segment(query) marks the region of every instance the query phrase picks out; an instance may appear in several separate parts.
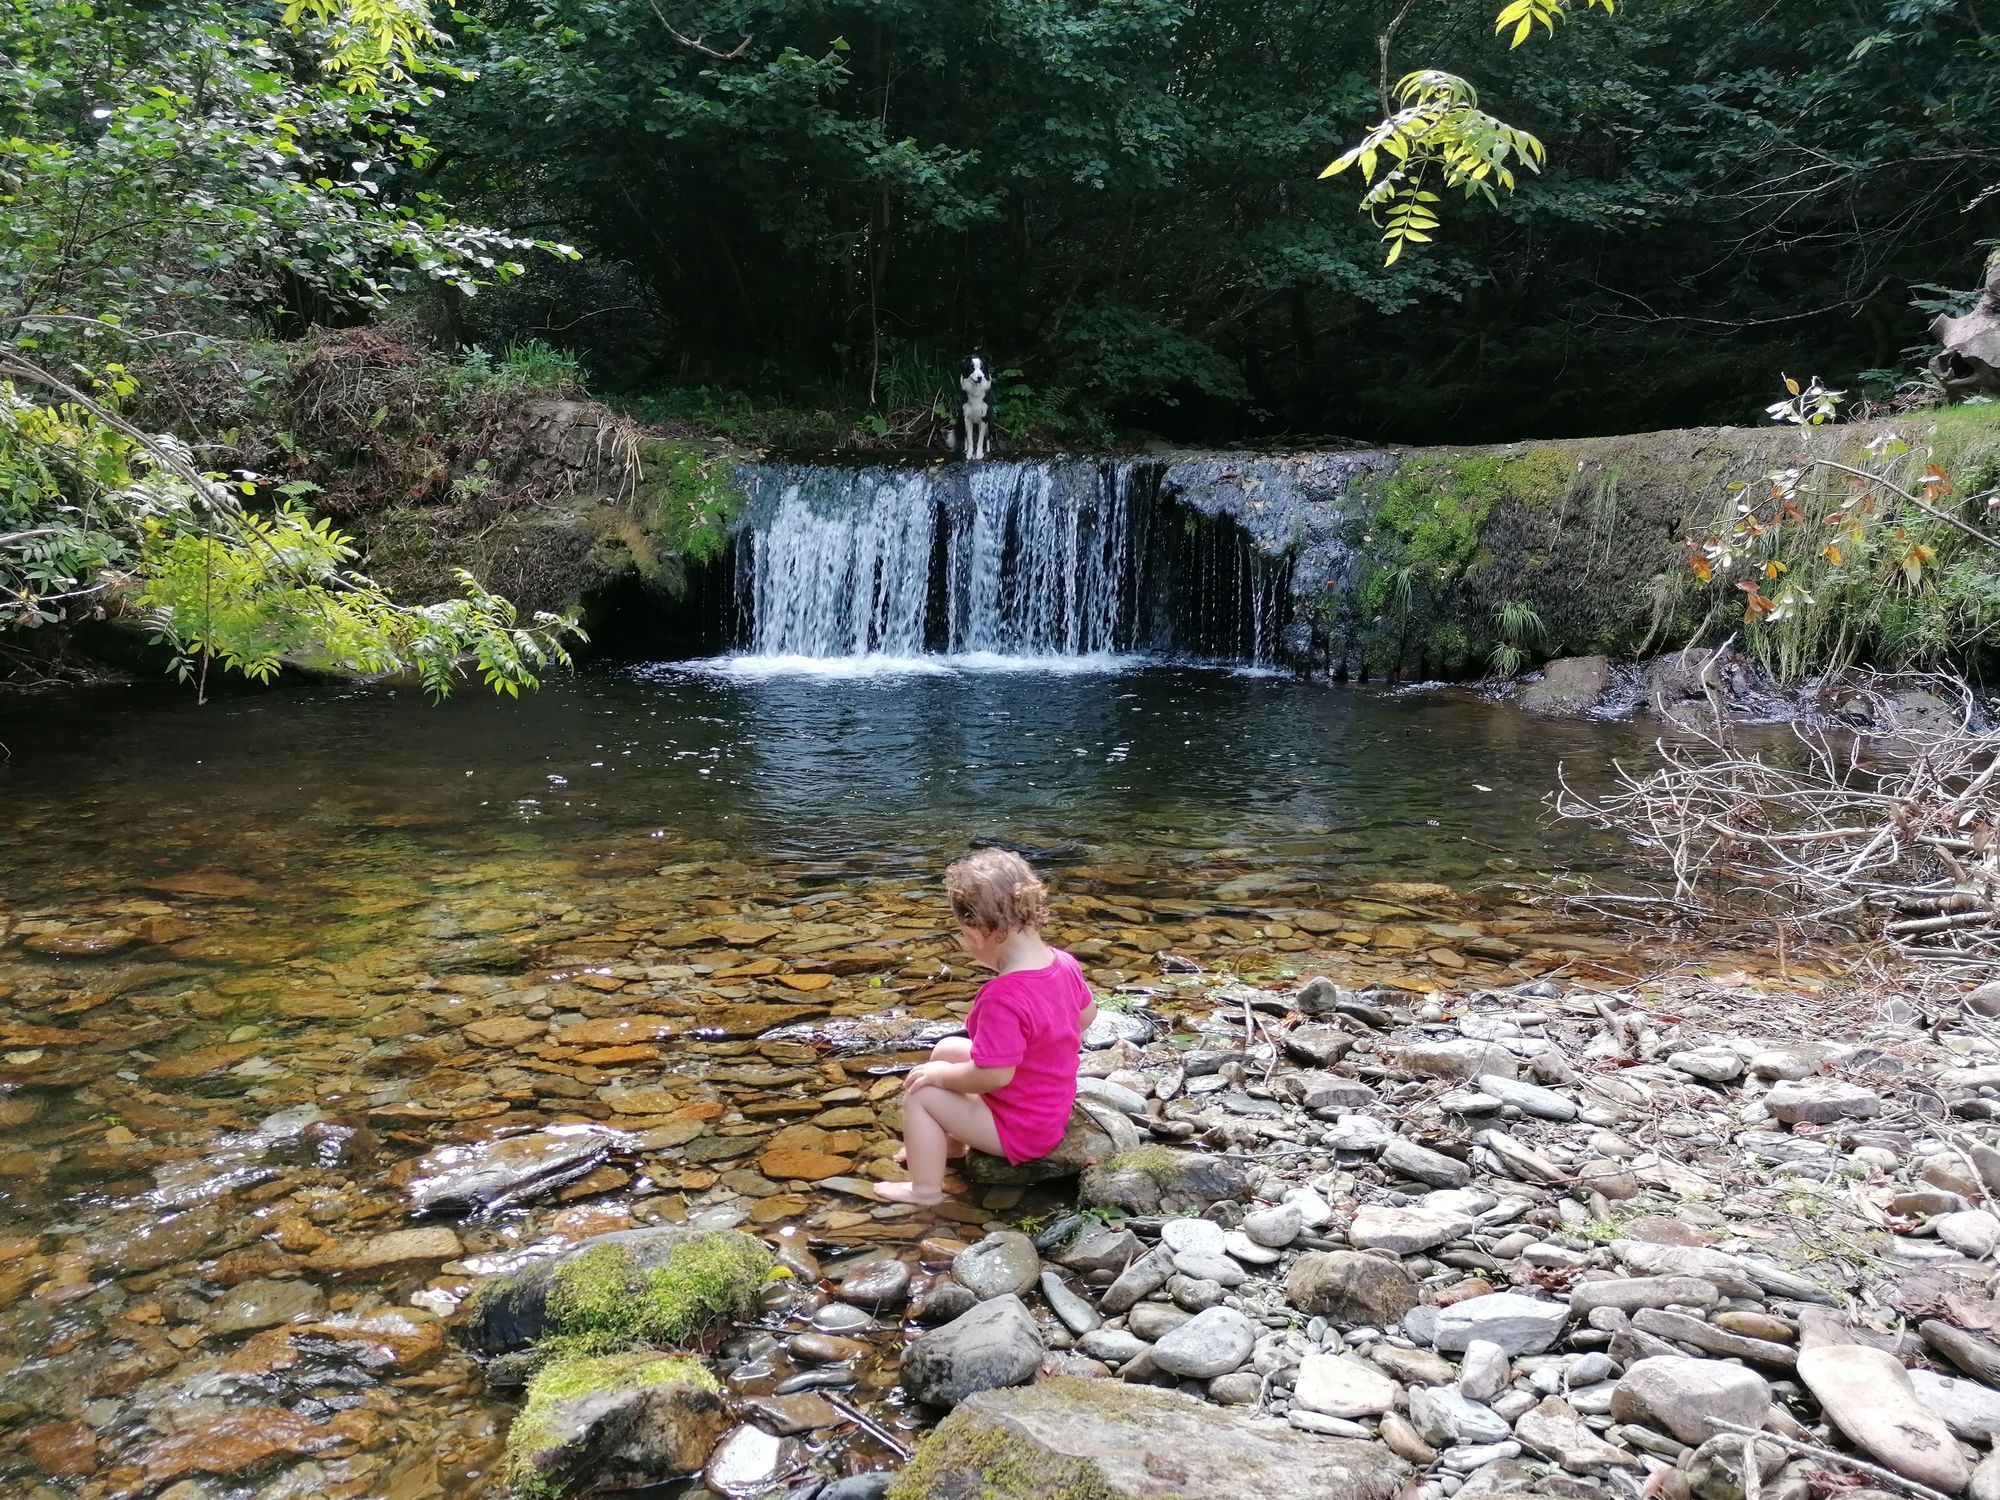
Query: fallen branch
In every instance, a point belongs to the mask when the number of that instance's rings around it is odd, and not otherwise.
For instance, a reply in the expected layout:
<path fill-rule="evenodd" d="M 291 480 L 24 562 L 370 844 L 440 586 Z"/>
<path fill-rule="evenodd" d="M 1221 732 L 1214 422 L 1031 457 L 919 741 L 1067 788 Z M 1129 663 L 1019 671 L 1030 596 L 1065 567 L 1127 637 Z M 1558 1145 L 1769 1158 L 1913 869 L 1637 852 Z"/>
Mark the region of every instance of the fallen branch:
<path fill-rule="evenodd" d="M 1711 1424 L 1724 1431 L 1779 1445 L 1800 1455 L 1843 1466 L 1879 1482 L 1925 1500 L 1952 1500 L 1942 1492 L 1883 1467 L 1827 1447 L 1802 1441 L 1776 1432 L 1751 1428 L 1711 1415 Z"/>

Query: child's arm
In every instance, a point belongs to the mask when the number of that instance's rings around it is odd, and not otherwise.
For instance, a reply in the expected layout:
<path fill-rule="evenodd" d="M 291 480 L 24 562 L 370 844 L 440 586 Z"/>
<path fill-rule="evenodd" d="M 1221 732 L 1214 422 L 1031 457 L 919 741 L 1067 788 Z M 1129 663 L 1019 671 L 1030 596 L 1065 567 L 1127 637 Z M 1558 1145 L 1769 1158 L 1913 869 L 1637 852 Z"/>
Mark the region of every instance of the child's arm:
<path fill-rule="evenodd" d="M 1098 1017 L 1098 1006 L 1093 998 L 1080 1014 L 1079 1022 L 1081 1031 L 1087 1031 Z"/>
<path fill-rule="evenodd" d="M 907 1093 L 928 1086 L 941 1087 L 953 1092 L 976 1095 L 990 1093 L 1004 1087 L 1014 1079 L 1015 1067 L 981 1067 L 971 1062 L 933 1062 L 920 1064 L 906 1076 L 904 1088 Z"/>

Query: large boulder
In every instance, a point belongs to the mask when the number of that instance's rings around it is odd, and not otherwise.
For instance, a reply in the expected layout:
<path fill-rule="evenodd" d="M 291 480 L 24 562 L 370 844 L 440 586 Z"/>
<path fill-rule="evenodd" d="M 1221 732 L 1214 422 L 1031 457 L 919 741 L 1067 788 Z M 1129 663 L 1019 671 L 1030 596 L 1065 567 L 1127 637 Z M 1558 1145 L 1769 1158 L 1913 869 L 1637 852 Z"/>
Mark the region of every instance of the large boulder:
<path fill-rule="evenodd" d="M 1310 1252 L 1299 1257 L 1288 1271 L 1284 1283 L 1287 1300 L 1305 1314 L 1326 1316 L 1341 1326 L 1388 1327 L 1398 1322 L 1421 1301 L 1421 1286 L 1399 1260 L 1351 1251 Z"/>
<path fill-rule="evenodd" d="M 1035 1378 L 1046 1350 L 1035 1319 L 1018 1296 L 1006 1295 L 984 1301 L 948 1324 L 920 1336 L 907 1348 L 901 1371 L 903 1388 L 913 1401 L 930 1406 L 952 1406 L 981 1391 L 1022 1384 Z"/>
<path fill-rule="evenodd" d="M 624 1489 L 698 1472 L 729 1424 L 717 1381 L 697 1359 L 645 1351 L 553 1362 L 537 1374 L 506 1438 L 506 1479 L 518 1500 L 556 1500 L 584 1480 Z"/>
<path fill-rule="evenodd" d="M 1980 393 L 2000 394 L 2000 251 L 1995 251 L 1987 260 L 1983 288 L 1971 311 L 1959 316 L 1941 314 L 1932 321 L 1930 332 L 1942 348 L 1929 364 L 1952 401 Z"/>
<path fill-rule="evenodd" d="M 525 1267 L 486 1286 L 473 1299 L 462 1337 L 471 1349 L 490 1355 L 514 1351 L 556 1334 L 576 1343 L 612 1348 L 635 1342 L 675 1346 L 723 1319 L 743 1316 L 754 1308 L 775 1260 L 765 1243 L 737 1231 L 665 1226 L 622 1231 L 585 1240 L 560 1256 Z"/>
<path fill-rule="evenodd" d="M 1139 1130 L 1124 1113 L 1101 1100 L 1079 1097 L 1073 1106 L 1069 1126 L 1057 1147 L 1044 1157 L 1018 1164 L 975 1151 L 963 1163 L 964 1175 L 974 1182 L 1001 1185 L 1022 1185 L 1078 1175 L 1104 1161 L 1141 1148 L 1143 1139 Z"/>
<path fill-rule="evenodd" d="M 991 1391 L 969 1398 L 922 1445 L 891 1486 L 887 1500 L 1040 1500 L 1076 1496 L 1100 1500 L 1207 1500 L 1220 1496 L 1255 1496 L 1259 1500 L 1390 1500 L 1410 1477 L 1410 1468 L 1381 1445 L 1315 1436 L 1160 1388 L 1063 1376 L 1024 1389 Z"/>
<path fill-rule="evenodd" d="M 1610 663 L 1604 655 L 1555 659 L 1543 667 L 1541 680 L 1522 688 L 1518 700 L 1521 707 L 1533 712 L 1558 715 L 1582 714 L 1597 708 L 1611 687 L 1612 677 Z"/>

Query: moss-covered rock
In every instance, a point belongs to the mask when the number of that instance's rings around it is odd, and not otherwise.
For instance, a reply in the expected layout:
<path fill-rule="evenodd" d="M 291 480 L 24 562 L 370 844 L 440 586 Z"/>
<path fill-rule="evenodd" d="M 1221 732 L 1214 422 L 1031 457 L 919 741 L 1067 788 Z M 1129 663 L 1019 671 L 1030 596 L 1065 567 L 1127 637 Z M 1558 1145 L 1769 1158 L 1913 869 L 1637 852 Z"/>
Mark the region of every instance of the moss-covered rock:
<path fill-rule="evenodd" d="M 728 1423 L 717 1380 L 698 1360 L 686 1356 L 641 1352 L 555 1360 L 541 1370 L 530 1384 L 525 1404 L 507 1432 L 505 1478 L 516 1500 L 557 1500 L 587 1479 L 594 1484 L 613 1483 L 622 1488 L 698 1472 Z"/>
<path fill-rule="evenodd" d="M 887 1500 L 1211 1500 L 1218 1496 L 1256 1496 L 1260 1500 L 1389 1500 L 1409 1478 L 1410 1469 L 1381 1445 L 1316 1437 L 1170 1391 L 1112 1381 L 1059 1378 L 1024 1388 L 982 1392 L 967 1399 L 919 1447 L 915 1456 L 890 1487 Z"/>
<path fill-rule="evenodd" d="M 560 1257 L 526 1267 L 483 1288 L 470 1307 L 464 1338 L 472 1348 L 493 1355 L 543 1342 L 573 1354 L 678 1344 L 723 1320 L 750 1312 L 775 1265 L 772 1253 L 760 1240 L 731 1230 L 703 1231 L 670 1226 L 617 1232 L 587 1240 Z"/>
<path fill-rule="evenodd" d="M 1141 1138 L 1137 1127 L 1119 1111 L 1103 1102 L 1079 1098 L 1072 1108 L 1070 1123 L 1060 1144 L 1044 1157 L 1016 1165 L 1002 1158 L 974 1152 L 965 1162 L 965 1175 L 975 1182 L 1022 1185 L 1074 1176 L 1106 1160 L 1139 1147 Z"/>

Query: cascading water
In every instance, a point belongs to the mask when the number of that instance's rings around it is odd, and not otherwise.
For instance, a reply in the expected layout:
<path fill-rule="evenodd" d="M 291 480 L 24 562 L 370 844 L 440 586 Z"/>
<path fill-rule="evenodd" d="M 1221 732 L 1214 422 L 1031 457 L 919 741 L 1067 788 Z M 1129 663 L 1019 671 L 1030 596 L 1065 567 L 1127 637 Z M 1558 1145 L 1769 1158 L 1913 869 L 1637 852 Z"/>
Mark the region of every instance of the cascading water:
<path fill-rule="evenodd" d="M 1279 460 L 1247 455 L 1192 455 L 1178 459 L 1059 459 L 914 466 L 750 465 L 740 471 L 747 501 L 735 541 L 739 649 L 759 658 L 968 657 L 1087 660 L 1136 653 L 1265 664 L 1300 655 L 1304 639 L 1295 578 L 1302 558 L 1317 576 L 1338 572 L 1346 552 L 1328 527 L 1343 517 L 1336 501 L 1353 466 L 1338 454 Z"/>

